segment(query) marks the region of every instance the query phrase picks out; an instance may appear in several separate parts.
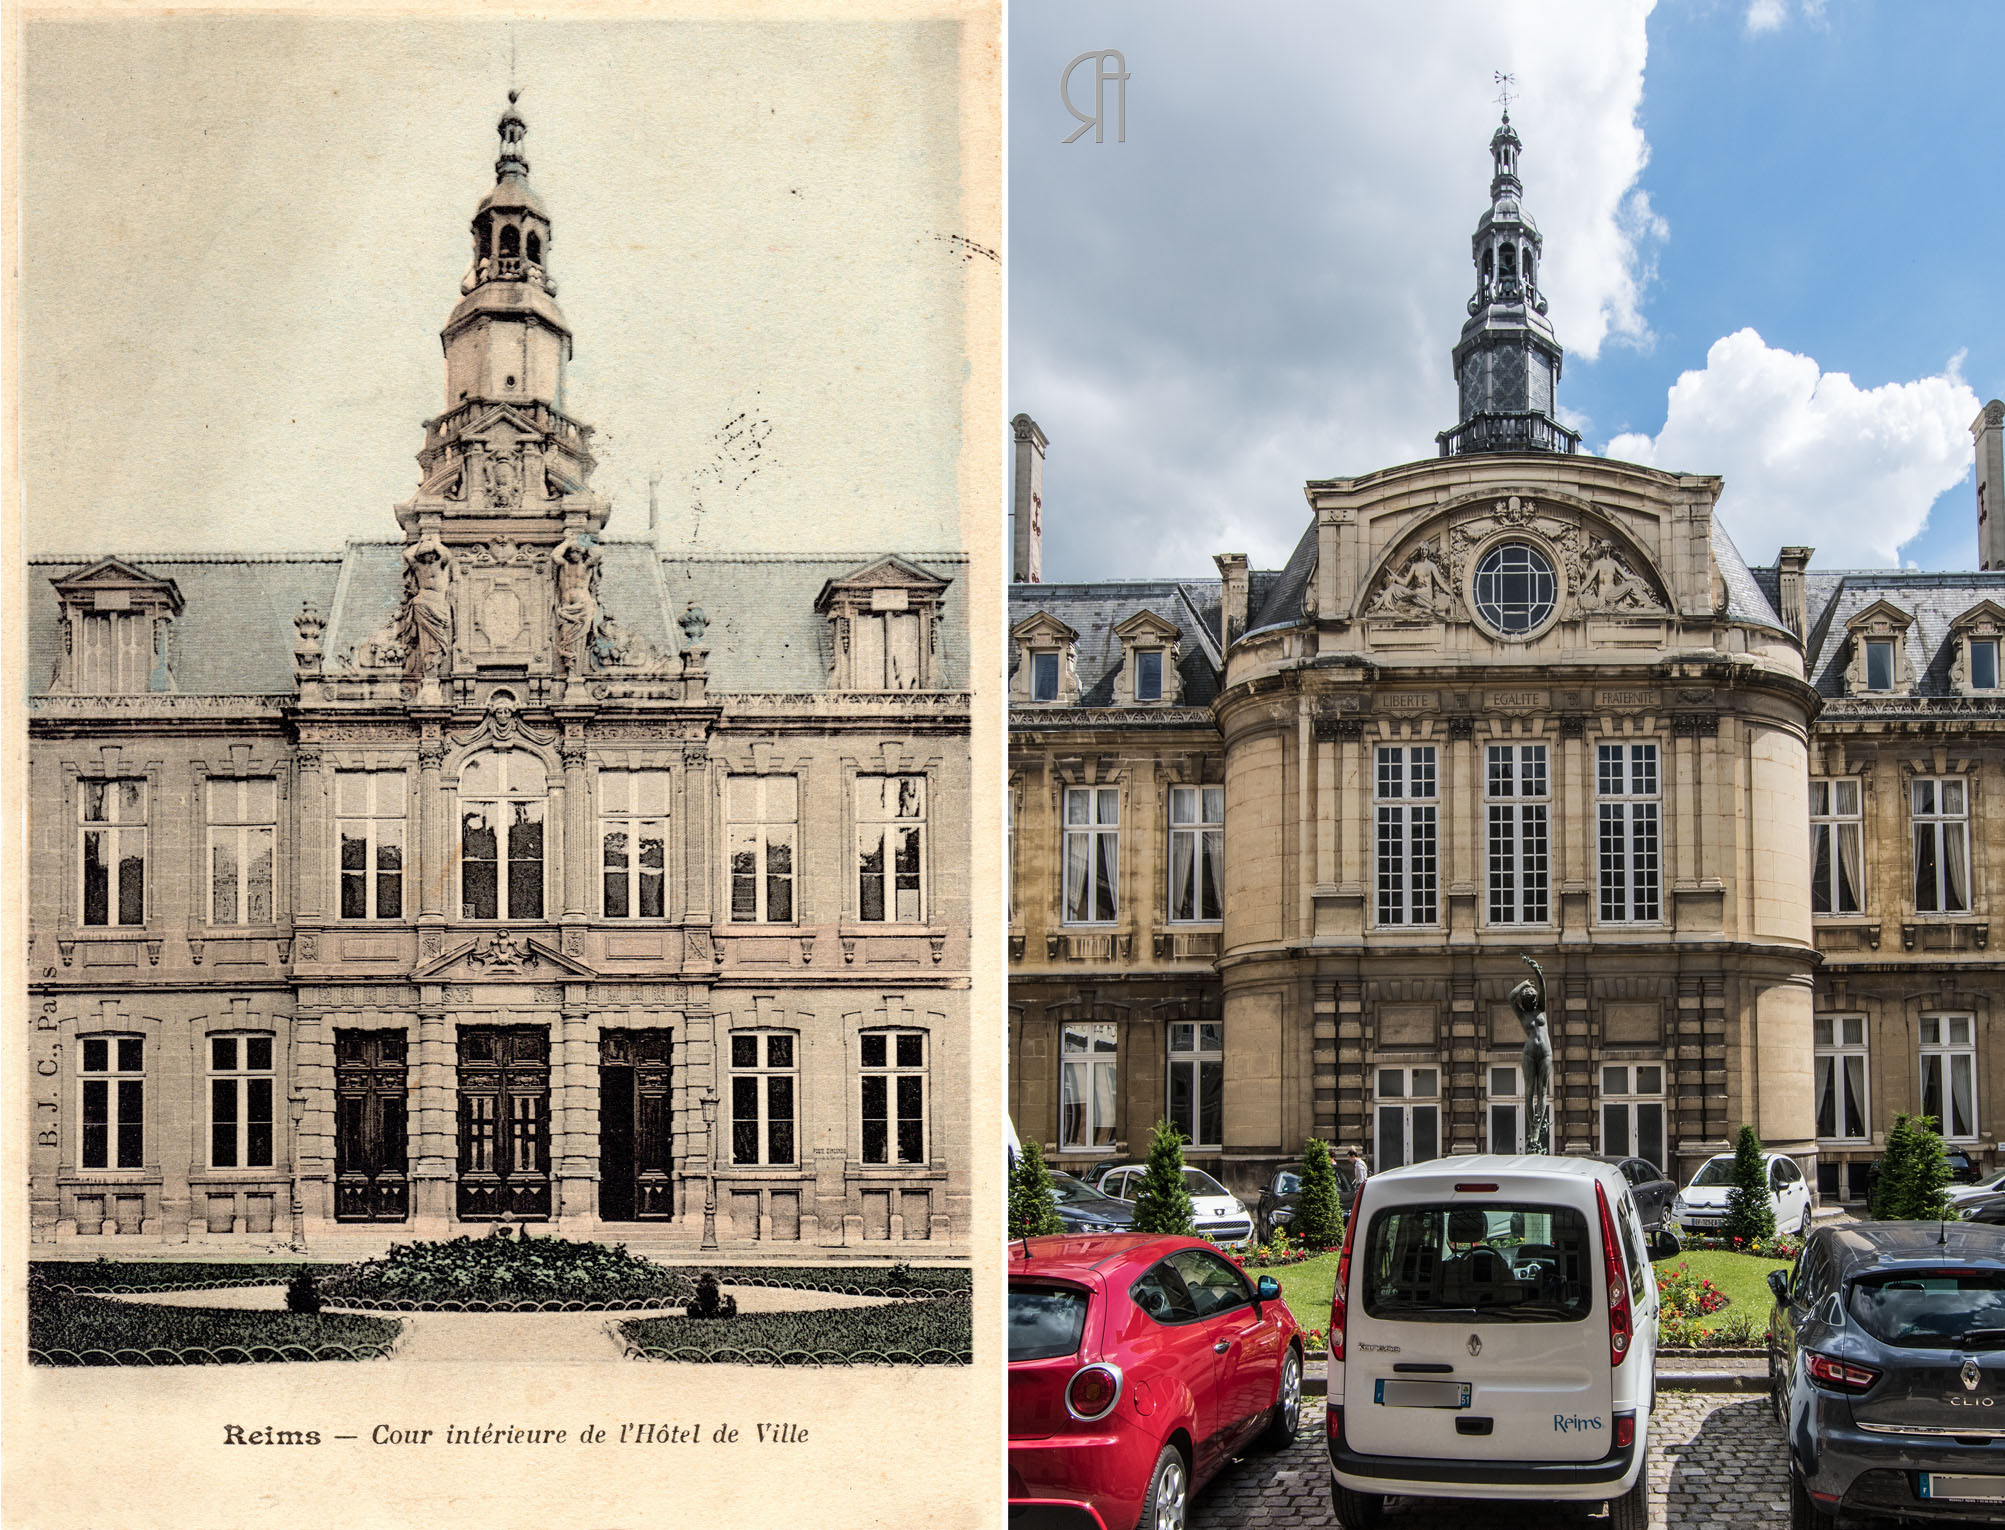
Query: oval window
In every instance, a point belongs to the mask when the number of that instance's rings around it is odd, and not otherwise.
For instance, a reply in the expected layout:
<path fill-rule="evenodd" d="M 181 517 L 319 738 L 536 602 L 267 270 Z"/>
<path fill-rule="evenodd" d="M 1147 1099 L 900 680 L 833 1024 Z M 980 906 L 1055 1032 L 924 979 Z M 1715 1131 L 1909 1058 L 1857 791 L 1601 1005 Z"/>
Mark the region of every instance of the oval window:
<path fill-rule="evenodd" d="M 1512 542 L 1499 545 L 1484 555 L 1477 568 L 1473 590 L 1477 614 L 1493 629 L 1507 635 L 1525 634 L 1542 625 L 1552 614 L 1556 600 L 1556 577 L 1552 564 L 1540 550 L 1528 544 Z"/>

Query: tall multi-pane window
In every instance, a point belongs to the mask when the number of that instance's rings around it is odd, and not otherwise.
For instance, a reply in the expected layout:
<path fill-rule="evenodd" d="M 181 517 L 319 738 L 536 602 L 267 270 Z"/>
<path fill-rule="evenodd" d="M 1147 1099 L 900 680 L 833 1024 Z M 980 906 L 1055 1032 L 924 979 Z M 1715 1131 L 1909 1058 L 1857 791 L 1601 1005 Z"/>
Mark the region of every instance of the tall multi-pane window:
<path fill-rule="evenodd" d="M 1893 690 L 1894 682 L 1894 642 L 1886 639 L 1873 639 L 1866 642 L 1867 662 L 1867 687 L 1869 691 L 1881 692 Z"/>
<path fill-rule="evenodd" d="M 1064 799 L 1064 923 L 1105 923 L 1117 919 L 1119 908 L 1119 846 L 1120 790 L 1115 787 L 1067 787 Z"/>
<path fill-rule="evenodd" d="M 1974 1021 L 1970 1016 L 1930 1016 L 1920 1020 L 1920 1057 L 1922 1114 L 1934 1117 L 1945 1140 L 1973 1141 L 1977 1134 L 1975 1074 Z"/>
<path fill-rule="evenodd" d="M 1163 677 L 1164 651 L 1160 649 L 1138 649 L 1135 653 L 1134 698 L 1137 702 L 1161 701 L 1163 695 Z"/>
<path fill-rule="evenodd" d="M 1371 1168 L 1376 1172 L 1439 1157 L 1440 1099 L 1439 1068 L 1431 1066 L 1381 1067 L 1376 1070 L 1375 1098 L 1376 1158 Z"/>
<path fill-rule="evenodd" d="M 1865 1032 L 1866 1022 L 1863 1016 L 1817 1016 L 1813 1023 L 1817 1133 L 1820 1140 L 1857 1141 L 1868 1137 L 1868 1051 Z"/>
<path fill-rule="evenodd" d="M 1437 792 L 1436 749 L 1432 746 L 1395 746 L 1376 749 L 1377 919 L 1381 925 L 1430 925 L 1437 921 Z"/>
<path fill-rule="evenodd" d="M 1547 746 L 1543 744 L 1488 745 L 1486 778 L 1489 872 L 1489 918 L 1492 923 L 1544 924 L 1549 921 L 1549 791 Z"/>
<path fill-rule="evenodd" d="M 340 917 L 344 919 L 398 919 L 402 917 L 402 880 L 406 822 L 405 775 L 402 771 L 336 771 L 336 809 L 340 851 Z"/>
<path fill-rule="evenodd" d="M 1665 1166 L 1664 1066 L 1660 1063 L 1605 1065 L 1601 1070 L 1602 1102 L 1602 1151 L 1608 1155 L 1641 1157 L 1661 1168 Z"/>
<path fill-rule="evenodd" d="M 1970 689 L 1988 691 L 1998 689 L 2000 682 L 1999 643 L 1996 638 L 1984 639 L 1972 638 L 1968 644 L 1968 676 Z"/>
<path fill-rule="evenodd" d="M 850 618 L 852 689 L 867 691 L 895 691 L 919 689 L 922 675 L 926 616 L 916 609 L 858 613 Z"/>
<path fill-rule="evenodd" d="M 1173 1022 L 1169 1026 L 1168 1120 L 1195 1147 L 1222 1147 L 1223 1087 L 1222 1025 L 1217 1022 Z"/>
<path fill-rule="evenodd" d="M 790 923 L 795 919 L 795 855 L 798 813 L 798 778 L 791 775 L 756 776 L 735 774 L 726 780 L 726 837 L 730 882 L 730 921 Z"/>
<path fill-rule="evenodd" d="M 796 1034 L 789 1031 L 740 1031 L 731 1033 L 732 1162 L 736 1165 L 790 1165 L 795 1162 Z"/>
<path fill-rule="evenodd" d="M 150 689 L 156 664 L 155 617 L 150 613 L 91 613 L 73 616 L 75 691 L 92 694 L 145 692 Z"/>
<path fill-rule="evenodd" d="M 210 923 L 217 925 L 264 925 L 274 922 L 274 873 L 276 810 L 276 782 L 271 778 L 212 778 L 208 781 L 209 889 Z"/>
<path fill-rule="evenodd" d="M 80 1038 L 81 1114 L 80 1167 L 87 1169 L 136 1168 L 144 1167 L 144 1039 L 137 1036 L 101 1036 Z"/>
<path fill-rule="evenodd" d="M 1661 856 L 1658 745 L 1604 743 L 1597 745 L 1598 849 L 1600 919 L 1613 922 L 1642 922 L 1660 918 Z"/>
<path fill-rule="evenodd" d="M 268 1034 L 211 1035 L 209 1080 L 211 1137 L 211 1167 L 271 1167 L 274 1162 L 274 1092 L 273 1037 Z"/>
<path fill-rule="evenodd" d="M 145 923 L 145 879 L 147 840 L 147 782 L 143 779 L 86 779 L 79 782 L 79 817 L 82 923 L 87 926 L 137 926 Z"/>
<path fill-rule="evenodd" d="M 1115 1141 L 1118 1064 L 1117 1026 L 1111 1021 L 1064 1025 L 1061 1042 L 1060 1148 L 1066 1150 L 1111 1148 Z"/>
<path fill-rule="evenodd" d="M 925 920 L 924 873 L 924 841 L 926 817 L 925 779 L 920 776 L 858 776 L 857 781 L 857 874 L 859 920 L 917 924 Z"/>
<path fill-rule="evenodd" d="M 1914 844 L 1914 894 L 1916 911 L 1922 913 L 1964 913 L 1970 910 L 1968 787 L 1962 778 L 1922 778 L 1911 781 L 1911 816 Z"/>
<path fill-rule="evenodd" d="M 606 918 L 660 918 L 665 916 L 665 867 L 668 820 L 669 772 L 661 770 L 606 769 L 599 772 L 599 795 L 603 913 Z"/>
<path fill-rule="evenodd" d="M 860 1036 L 862 1161 L 867 1164 L 918 1164 L 926 1162 L 926 1032 L 913 1030 L 867 1031 Z"/>
<path fill-rule="evenodd" d="M 1224 790 L 1222 786 L 1170 788 L 1170 867 L 1169 916 L 1172 921 L 1216 921 L 1222 918 L 1222 869 Z"/>
<path fill-rule="evenodd" d="M 544 840 L 547 774 L 541 759 L 522 751 L 491 751 L 472 756 L 462 768 L 460 779 L 462 917 L 469 919 L 541 919 L 544 905 Z"/>
<path fill-rule="evenodd" d="M 1487 1110 L 1488 1150 L 1494 1153 L 1512 1154 L 1524 1151 L 1524 1127 L 1521 1070 L 1517 1064 L 1492 1064 L 1487 1067 L 1488 1085 Z"/>
<path fill-rule="evenodd" d="M 1862 866 L 1862 825 L 1860 783 L 1854 779 L 1812 780 L 1810 784 L 1812 879 L 1812 913 L 1829 915 L 1856 914 L 1861 910 Z"/>
<path fill-rule="evenodd" d="M 1059 690 L 1060 656 L 1055 650 L 1033 651 L 1030 657 L 1030 698 L 1033 702 L 1056 703 Z"/>

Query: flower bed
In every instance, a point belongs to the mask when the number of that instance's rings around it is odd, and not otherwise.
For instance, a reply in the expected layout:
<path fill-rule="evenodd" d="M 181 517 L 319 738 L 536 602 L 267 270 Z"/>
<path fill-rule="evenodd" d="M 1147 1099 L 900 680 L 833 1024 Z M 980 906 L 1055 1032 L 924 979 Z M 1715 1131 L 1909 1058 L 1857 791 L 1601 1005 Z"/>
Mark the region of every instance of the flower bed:
<path fill-rule="evenodd" d="M 263 1262 L 109 1260 L 101 1257 L 91 1261 L 33 1261 L 30 1266 L 31 1275 L 46 1282 L 49 1289 L 104 1293 L 148 1293 L 246 1286 L 285 1285 L 302 1265 L 298 1260 Z M 343 1266 L 308 1264 L 319 1276 Z"/>
<path fill-rule="evenodd" d="M 1731 1239 L 1715 1237 L 1687 1237 L 1681 1246 L 1687 1251 L 1736 1253 L 1764 1259 L 1793 1262 L 1801 1252 L 1802 1241 L 1793 1235 L 1779 1235 L 1773 1238 Z"/>
<path fill-rule="evenodd" d="M 344 1267 L 319 1283 L 329 1304 L 395 1310 L 499 1311 L 542 1310 L 593 1310 L 680 1305 L 694 1296 L 694 1281 L 689 1272 L 667 1268 L 627 1252 L 624 1246 L 561 1239 L 492 1235 L 476 1239 L 464 1236 L 447 1241 L 393 1245 L 385 1257 Z"/>
<path fill-rule="evenodd" d="M 130 1303 L 42 1287 L 31 1291 L 29 1307 L 29 1359 L 36 1364 L 64 1366 L 118 1366 L 263 1363 L 291 1361 L 350 1361 L 388 1355 L 402 1327 L 398 1320 L 339 1314 L 309 1316 L 282 1311 L 212 1309 Z"/>
<path fill-rule="evenodd" d="M 891 1266 L 765 1267 L 702 1267 L 714 1270 L 721 1285 L 830 1292 L 842 1294 L 899 1297 L 919 1297 L 971 1291 L 972 1273 L 966 1268 L 917 1268 L 900 1264 Z M 684 1271 L 693 1277 L 698 1271 L 692 1267 Z"/>
<path fill-rule="evenodd" d="M 1708 1351 L 1749 1347 L 1765 1339 L 1769 1308 L 1768 1271 L 1785 1267 L 1780 1260 L 1730 1251 L 1701 1251 L 1654 1266 L 1660 1297 L 1659 1344 L 1664 1348 L 1694 1348 Z"/>
<path fill-rule="evenodd" d="M 957 1294 L 876 1307 L 752 1314 L 701 1322 L 675 1318 L 639 1318 L 618 1325 L 631 1357 L 692 1363 L 815 1366 L 875 1364 L 910 1365 L 967 1365 L 972 1363 L 971 1299 Z"/>

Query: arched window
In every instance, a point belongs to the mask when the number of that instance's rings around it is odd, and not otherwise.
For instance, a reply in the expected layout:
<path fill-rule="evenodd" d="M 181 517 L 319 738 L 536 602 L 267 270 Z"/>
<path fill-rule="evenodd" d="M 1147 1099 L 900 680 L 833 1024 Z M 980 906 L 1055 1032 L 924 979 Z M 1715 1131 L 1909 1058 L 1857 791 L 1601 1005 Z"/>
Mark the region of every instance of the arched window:
<path fill-rule="evenodd" d="M 544 831 L 548 774 L 541 760 L 526 752 L 501 750 L 479 753 L 466 760 L 459 777 L 461 916 L 466 919 L 541 919 L 544 911 Z"/>
<path fill-rule="evenodd" d="M 1493 257 L 1492 251 L 1485 249 L 1482 264 L 1482 276 L 1486 284 L 1492 279 L 1494 274 Z"/>
<path fill-rule="evenodd" d="M 1529 248 L 1525 251 L 1523 263 L 1523 273 L 1525 285 L 1529 287 L 1534 286 L 1535 276 L 1535 267 L 1534 256 Z"/>
<path fill-rule="evenodd" d="M 492 254 L 492 227 L 488 219 L 484 217 L 477 223 L 477 245 L 479 258 L 486 261 Z"/>
<path fill-rule="evenodd" d="M 519 232 L 513 224 L 506 224 L 501 228 L 499 240 L 499 254 L 504 259 L 517 257 L 519 250 Z"/>
<path fill-rule="evenodd" d="M 1507 243 L 1500 248 L 1499 258 L 1501 275 L 1506 279 L 1512 278 L 1516 272 L 1515 246 Z"/>
<path fill-rule="evenodd" d="M 527 235 L 526 244 L 526 252 L 527 258 L 530 262 L 540 264 L 541 254 L 541 244 L 540 237 L 533 231 Z"/>

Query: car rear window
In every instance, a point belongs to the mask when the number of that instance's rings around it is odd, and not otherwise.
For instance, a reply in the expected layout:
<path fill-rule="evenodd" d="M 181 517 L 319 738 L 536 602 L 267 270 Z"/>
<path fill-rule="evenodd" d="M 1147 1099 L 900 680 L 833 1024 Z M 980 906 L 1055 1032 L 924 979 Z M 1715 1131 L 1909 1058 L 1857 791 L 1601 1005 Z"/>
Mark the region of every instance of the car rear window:
<path fill-rule="evenodd" d="M 1865 1276 L 1853 1282 L 1848 1308 L 1854 1320 L 1881 1342 L 1902 1348 L 2005 1348 L 2005 1272 L 1971 1269 L 1916 1272 L 1910 1271 Z"/>
<path fill-rule="evenodd" d="M 1365 1247 L 1363 1300 L 1366 1312 L 1374 1318 L 1419 1321 L 1463 1321 L 1474 1315 L 1512 1321 L 1576 1321 L 1585 1318 L 1592 1306 L 1591 1248 L 1586 1217 L 1574 1208 L 1522 1202 L 1487 1202 L 1481 1205 L 1417 1204 L 1386 1208 L 1372 1215 Z"/>
<path fill-rule="evenodd" d="M 1009 1360 L 1016 1361 L 1047 1359 L 1076 1353 L 1080 1345 L 1088 1304 L 1088 1293 L 1078 1288 L 1014 1285 L 1009 1290 L 1008 1325 Z"/>

